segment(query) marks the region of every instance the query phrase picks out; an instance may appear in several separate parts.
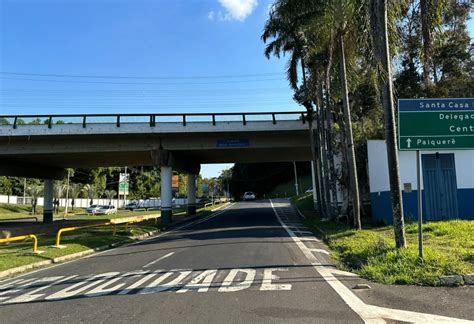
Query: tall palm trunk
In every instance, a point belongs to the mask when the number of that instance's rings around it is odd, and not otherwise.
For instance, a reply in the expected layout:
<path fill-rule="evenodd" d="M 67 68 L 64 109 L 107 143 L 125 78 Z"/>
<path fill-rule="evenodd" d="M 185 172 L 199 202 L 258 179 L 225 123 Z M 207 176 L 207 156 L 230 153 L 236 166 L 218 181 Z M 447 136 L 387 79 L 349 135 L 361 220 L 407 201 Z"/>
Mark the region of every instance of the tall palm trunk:
<path fill-rule="evenodd" d="M 432 22 L 431 17 L 431 13 L 429 0 L 420 0 L 420 9 L 421 23 L 423 46 L 423 82 L 426 90 L 430 86 L 431 82 L 429 76 L 431 60 L 432 50 L 432 33 L 431 28 Z"/>
<path fill-rule="evenodd" d="M 306 107 L 308 114 L 308 121 L 310 136 L 310 142 L 313 160 L 313 170 L 315 177 L 315 182 L 313 190 L 316 190 L 317 206 L 318 212 L 321 218 L 323 215 L 323 204 L 321 182 L 321 168 L 319 148 L 319 142 L 316 136 L 316 133 L 314 129 L 316 115 L 313 110 L 310 102 L 308 102 Z M 306 93 L 307 93 L 306 72 L 305 64 L 303 59 L 301 59 L 301 65 L 303 81 L 303 85 Z"/>
<path fill-rule="evenodd" d="M 390 185 L 392 200 L 392 211 L 396 246 L 399 248 L 406 246 L 404 223 L 403 206 L 399 170 L 398 146 L 396 134 L 395 111 L 393 96 L 393 90 L 392 77 L 388 38 L 387 23 L 387 0 L 374 0 L 374 5 L 376 21 L 375 35 L 377 56 L 379 61 L 384 69 L 386 74 L 385 78 L 381 78 L 381 90 L 382 102 L 384 110 L 384 124 L 386 141 L 389 172 Z"/>
<path fill-rule="evenodd" d="M 334 159 L 334 144 L 333 131 L 332 108 L 330 96 L 331 92 L 331 87 L 330 72 L 332 68 L 333 49 L 334 41 L 333 33 L 331 33 L 331 39 L 328 50 L 328 60 L 325 69 L 325 78 L 324 82 L 325 86 L 326 119 L 327 127 L 327 145 L 328 149 L 327 151 L 329 163 L 330 184 L 331 188 L 332 198 L 332 209 L 331 214 L 332 218 L 335 218 L 337 213 L 336 212 L 338 202 L 337 199 L 337 187 L 336 183 L 337 179 Z"/>
<path fill-rule="evenodd" d="M 318 155 L 316 147 L 315 139 L 314 122 L 314 116 L 309 116 L 308 121 L 309 128 L 310 134 L 310 142 L 313 160 L 314 161 L 313 166 L 314 171 L 315 179 L 313 190 L 316 190 L 317 204 L 317 209 L 320 216 L 322 217 L 323 213 L 322 204 L 321 192 L 320 179 L 320 171 Z"/>
<path fill-rule="evenodd" d="M 327 108 L 325 104 L 322 82 L 319 82 L 319 100 L 320 114 L 319 118 L 320 124 L 321 146 L 322 160 L 322 164 L 324 176 L 323 177 L 324 186 L 325 192 L 324 190 L 325 207 L 325 211 L 326 217 L 332 218 L 331 197 L 330 198 L 331 191 L 329 170 L 328 155 L 328 144 L 327 131 L 326 118 Z"/>
<path fill-rule="evenodd" d="M 338 36 L 339 42 L 340 75 L 342 92 L 343 106 L 347 140 L 346 144 L 348 151 L 348 161 L 350 180 L 351 196 L 352 200 L 354 224 L 355 228 L 361 229 L 360 210 L 360 204 L 358 182 L 356 162 L 353 138 L 351 118 L 348 94 L 347 81 L 343 34 L 340 32 Z"/>

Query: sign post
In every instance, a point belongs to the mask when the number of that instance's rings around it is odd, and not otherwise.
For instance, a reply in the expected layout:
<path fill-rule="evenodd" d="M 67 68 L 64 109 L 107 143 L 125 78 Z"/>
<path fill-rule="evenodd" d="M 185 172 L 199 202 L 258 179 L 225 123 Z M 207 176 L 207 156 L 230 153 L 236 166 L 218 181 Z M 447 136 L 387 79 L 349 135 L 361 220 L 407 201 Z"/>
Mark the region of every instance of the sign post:
<path fill-rule="evenodd" d="M 474 149 L 474 98 L 461 98 L 457 99 L 449 98 L 441 99 L 399 99 L 398 104 L 398 114 L 399 150 L 416 150 L 417 187 L 418 215 L 418 238 L 419 256 L 423 259 L 422 209 L 421 174 L 421 161 L 420 150 L 443 150 Z"/>

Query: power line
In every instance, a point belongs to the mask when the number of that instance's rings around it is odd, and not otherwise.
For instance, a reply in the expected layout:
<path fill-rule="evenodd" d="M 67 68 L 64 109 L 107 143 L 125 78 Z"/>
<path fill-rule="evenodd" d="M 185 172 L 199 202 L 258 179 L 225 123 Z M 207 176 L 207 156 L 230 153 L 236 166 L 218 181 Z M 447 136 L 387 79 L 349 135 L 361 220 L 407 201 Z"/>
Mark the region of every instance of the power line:
<path fill-rule="evenodd" d="M 27 76 L 49 77 L 68 78 L 83 78 L 106 79 L 143 79 L 174 80 L 206 79 L 214 79 L 237 78 L 246 78 L 253 77 L 285 75 L 282 73 L 264 73 L 248 74 L 226 75 L 214 75 L 192 76 L 124 76 L 96 75 L 85 75 L 63 74 L 48 74 L 32 73 L 10 72 L 6 72 L 0 71 L 0 74 L 8 75 Z"/>

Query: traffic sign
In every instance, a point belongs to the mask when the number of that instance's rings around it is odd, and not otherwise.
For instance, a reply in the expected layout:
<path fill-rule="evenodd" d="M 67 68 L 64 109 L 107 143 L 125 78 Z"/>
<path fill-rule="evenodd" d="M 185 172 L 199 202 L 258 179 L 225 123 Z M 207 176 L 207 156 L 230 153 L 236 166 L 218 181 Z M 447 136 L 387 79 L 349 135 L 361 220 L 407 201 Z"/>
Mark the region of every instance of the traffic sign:
<path fill-rule="evenodd" d="M 432 150 L 455 149 L 474 149 L 474 98 L 447 98 L 443 99 L 399 99 L 398 104 L 398 110 L 399 146 L 400 150 Z"/>
<path fill-rule="evenodd" d="M 119 195 L 127 195 L 129 191 L 129 174 L 125 173 L 120 173 L 119 178 Z"/>

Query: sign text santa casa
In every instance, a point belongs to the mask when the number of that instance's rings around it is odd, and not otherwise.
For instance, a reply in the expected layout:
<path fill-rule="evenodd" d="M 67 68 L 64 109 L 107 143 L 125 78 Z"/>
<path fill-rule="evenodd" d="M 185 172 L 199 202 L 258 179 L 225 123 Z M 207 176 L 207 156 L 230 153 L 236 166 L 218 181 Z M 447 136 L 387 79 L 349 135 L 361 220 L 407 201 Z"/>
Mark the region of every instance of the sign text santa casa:
<path fill-rule="evenodd" d="M 474 149 L 474 98 L 465 98 L 455 99 L 450 98 L 446 99 L 401 99 L 398 101 L 399 117 L 399 144 L 400 150 L 428 150 L 451 149 Z"/>

